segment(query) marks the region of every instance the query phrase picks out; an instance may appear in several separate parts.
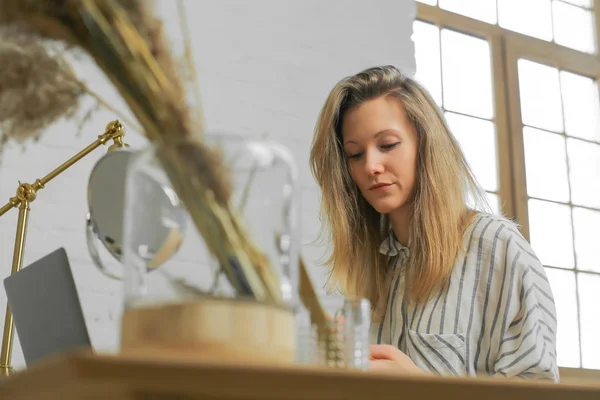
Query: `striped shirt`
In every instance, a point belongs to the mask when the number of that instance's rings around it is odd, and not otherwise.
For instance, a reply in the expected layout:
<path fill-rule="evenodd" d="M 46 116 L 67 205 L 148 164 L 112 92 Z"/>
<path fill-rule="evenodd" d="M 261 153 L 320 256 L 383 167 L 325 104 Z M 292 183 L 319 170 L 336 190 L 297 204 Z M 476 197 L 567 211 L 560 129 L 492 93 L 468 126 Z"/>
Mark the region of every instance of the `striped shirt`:
<path fill-rule="evenodd" d="M 501 217 L 480 213 L 465 234 L 465 251 L 459 255 L 447 285 L 422 305 L 416 305 L 406 297 L 402 266 L 409 255 L 409 249 L 399 244 L 392 233 L 382 244 L 380 251 L 389 256 L 392 270 L 385 313 L 380 321 L 371 324 L 371 343 L 394 345 L 410 357 L 417 366 L 434 374 L 447 375 L 479 376 L 483 375 L 558 380 L 559 376 L 556 360 L 556 341 L 557 321 L 553 295 L 543 267 L 528 243 L 518 231 L 515 224 Z"/>

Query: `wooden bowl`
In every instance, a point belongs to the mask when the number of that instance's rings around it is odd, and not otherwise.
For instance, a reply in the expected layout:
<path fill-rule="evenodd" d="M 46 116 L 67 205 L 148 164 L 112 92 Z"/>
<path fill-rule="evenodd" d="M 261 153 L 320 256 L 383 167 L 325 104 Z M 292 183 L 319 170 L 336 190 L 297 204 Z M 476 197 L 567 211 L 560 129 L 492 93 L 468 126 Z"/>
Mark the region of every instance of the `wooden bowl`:
<path fill-rule="evenodd" d="M 211 298 L 126 309 L 122 318 L 121 354 L 132 354 L 164 359 L 207 360 L 240 363 L 280 364 L 289 365 L 294 363 L 296 346 L 295 319 L 293 311 L 282 307 L 260 303 L 255 301 L 224 298 Z"/>

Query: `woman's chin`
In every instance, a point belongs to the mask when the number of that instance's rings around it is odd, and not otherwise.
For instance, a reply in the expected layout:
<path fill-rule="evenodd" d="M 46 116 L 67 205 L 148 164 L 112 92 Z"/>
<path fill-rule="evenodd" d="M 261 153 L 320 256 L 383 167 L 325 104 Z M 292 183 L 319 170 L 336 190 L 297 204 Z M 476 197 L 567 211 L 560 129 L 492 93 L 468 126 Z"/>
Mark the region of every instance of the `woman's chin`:
<path fill-rule="evenodd" d="M 378 212 L 381 214 L 389 214 L 400 207 L 402 206 L 400 205 L 395 204 L 391 204 L 388 202 L 381 202 L 373 204 L 372 203 L 373 208 Z"/>
<path fill-rule="evenodd" d="M 397 196 L 383 196 L 378 198 L 374 196 L 366 199 L 372 207 L 380 214 L 389 214 L 404 207 L 404 206 L 408 204 L 408 199 L 404 196 Z"/>

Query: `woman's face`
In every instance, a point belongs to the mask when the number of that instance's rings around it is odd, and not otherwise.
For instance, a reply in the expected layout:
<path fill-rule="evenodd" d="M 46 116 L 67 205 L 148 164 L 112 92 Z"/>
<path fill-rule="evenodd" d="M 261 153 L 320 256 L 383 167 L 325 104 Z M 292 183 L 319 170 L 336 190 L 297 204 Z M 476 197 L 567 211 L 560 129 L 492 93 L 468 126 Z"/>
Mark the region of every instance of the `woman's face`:
<path fill-rule="evenodd" d="M 381 214 L 390 214 L 397 210 L 407 209 L 414 191 L 416 178 L 418 146 L 418 137 L 414 125 L 408 120 L 402 101 L 391 96 L 382 96 L 366 102 L 347 111 L 342 122 L 343 149 L 347 157 L 350 174 L 365 199 Z"/>

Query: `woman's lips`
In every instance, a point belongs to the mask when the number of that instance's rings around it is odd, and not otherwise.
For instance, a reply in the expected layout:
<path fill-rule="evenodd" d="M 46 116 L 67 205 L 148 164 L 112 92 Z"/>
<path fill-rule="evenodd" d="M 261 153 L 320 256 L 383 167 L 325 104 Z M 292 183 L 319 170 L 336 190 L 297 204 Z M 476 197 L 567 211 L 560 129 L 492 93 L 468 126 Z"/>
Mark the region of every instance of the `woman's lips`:
<path fill-rule="evenodd" d="M 376 192 L 384 192 L 388 190 L 391 186 L 391 184 L 387 183 L 380 183 L 372 185 L 369 187 L 369 191 Z"/>

